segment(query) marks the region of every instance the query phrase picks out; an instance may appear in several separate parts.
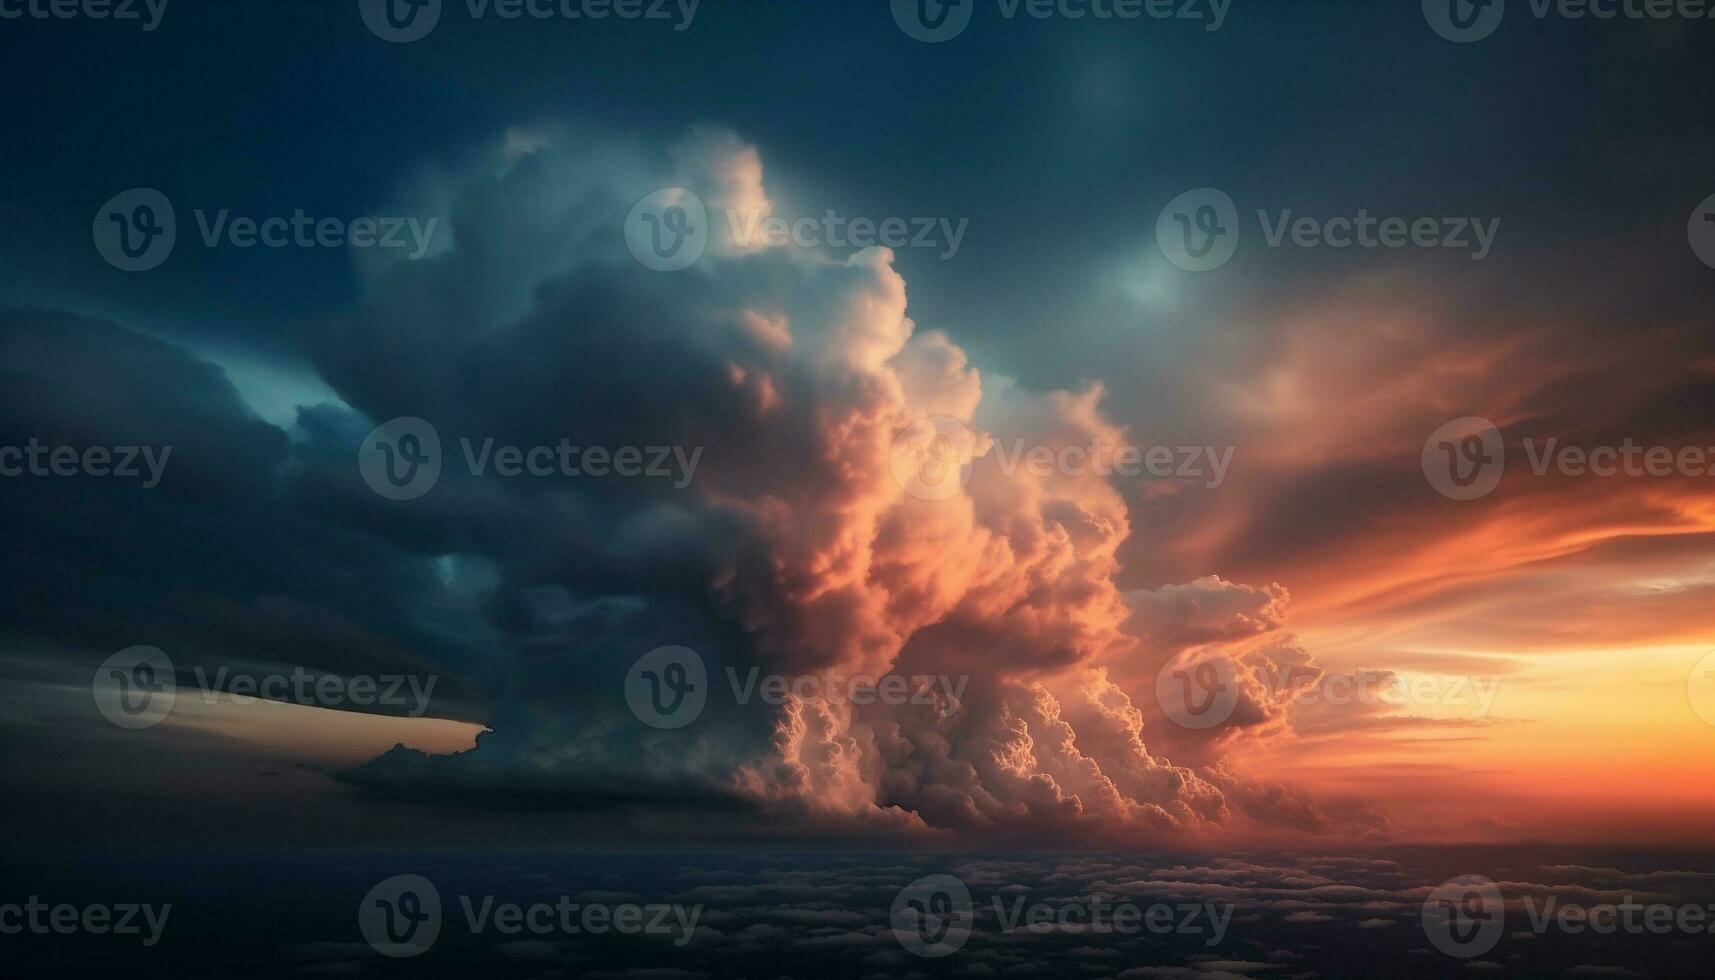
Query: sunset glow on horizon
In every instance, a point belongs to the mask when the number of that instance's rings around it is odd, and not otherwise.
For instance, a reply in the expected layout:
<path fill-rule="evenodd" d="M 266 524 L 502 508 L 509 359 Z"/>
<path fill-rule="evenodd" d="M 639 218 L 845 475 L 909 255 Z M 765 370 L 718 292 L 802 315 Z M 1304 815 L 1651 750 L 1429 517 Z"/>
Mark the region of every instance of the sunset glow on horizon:
<path fill-rule="evenodd" d="M 0 140 L 0 566 L 0 795 L 0 960 L 23 976 L 941 980 L 1437 980 L 1464 975 L 1595 980 L 1706 977 L 1715 918 L 1715 234 L 1713 0 L 316 0 L 0 0 L 0 65 L 16 74 Z"/>

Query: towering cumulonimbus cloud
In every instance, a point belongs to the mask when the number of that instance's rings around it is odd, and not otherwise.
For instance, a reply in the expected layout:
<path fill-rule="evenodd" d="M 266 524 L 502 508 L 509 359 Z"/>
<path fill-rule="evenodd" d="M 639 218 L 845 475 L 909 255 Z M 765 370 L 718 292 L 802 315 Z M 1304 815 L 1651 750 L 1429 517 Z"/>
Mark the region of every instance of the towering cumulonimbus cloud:
<path fill-rule="evenodd" d="M 1029 835 L 1100 825 L 1122 834 L 1196 833 L 1299 803 L 1275 789 L 1249 786 L 1219 766 L 1228 739 L 1169 730 L 1153 702 L 1152 674 L 1169 655 L 1193 644 L 1242 641 L 1240 727 L 1276 720 L 1284 709 L 1256 672 L 1295 648 L 1277 639 L 1287 597 L 1279 585 L 1255 589 L 1212 578 L 1127 596 L 1116 585 L 1119 547 L 1132 531 L 1124 497 L 1096 470 L 1022 465 L 1005 447 L 1124 445 L 1126 432 L 1102 414 L 1103 388 L 1035 393 L 979 371 L 948 335 L 916 326 L 891 251 L 769 247 L 744 232 L 773 211 L 758 152 L 726 132 L 698 130 L 667 154 L 557 130 L 514 134 L 468 176 L 424 176 L 417 191 L 453 232 L 425 261 L 371 267 L 364 309 L 317 332 L 315 362 L 346 403 L 375 421 L 406 414 L 430 419 L 444 434 L 494 435 L 501 443 L 701 447 L 700 468 L 682 488 L 660 481 L 443 481 L 436 503 L 362 502 L 358 516 L 385 524 L 403 549 L 491 561 L 496 581 L 490 605 L 521 657 L 515 682 L 478 748 L 451 758 L 382 758 L 361 774 L 372 783 L 521 779 L 587 788 L 696 786 L 737 799 L 780 821 L 874 829 L 958 829 Z M 663 642 L 690 645 L 710 662 L 711 701 L 726 693 L 728 671 L 874 677 L 888 673 L 960 679 L 957 698 L 942 689 L 906 704 L 862 704 L 799 689 L 779 704 L 722 705 L 685 732 L 646 731 L 628 716 L 616 679 L 636 656 Z M 692 268 L 667 274 L 626 255 L 620 222 L 635 201 L 668 186 L 690 189 L 707 207 L 707 251 Z M 937 464 L 968 468 L 968 482 L 954 495 L 915 493 L 899 471 L 902 436 L 927 423 L 948 438 Z M 1176 765 L 1154 745 L 1156 728 L 1197 764 Z"/>

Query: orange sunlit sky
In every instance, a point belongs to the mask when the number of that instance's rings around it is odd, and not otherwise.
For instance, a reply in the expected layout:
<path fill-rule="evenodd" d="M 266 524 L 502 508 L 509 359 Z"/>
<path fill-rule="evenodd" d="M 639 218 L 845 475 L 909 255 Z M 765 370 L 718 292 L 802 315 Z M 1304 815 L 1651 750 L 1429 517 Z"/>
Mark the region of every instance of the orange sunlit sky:
<path fill-rule="evenodd" d="M 1388 846 L 1418 842 L 1704 843 L 1715 804 L 1715 258 L 1710 138 L 1692 125 L 1708 66 L 1682 23 L 1575 25 L 1516 15 L 1485 45 L 1452 43 L 1411 7 L 1281 3 L 1201 26 L 978 17 L 960 38 L 931 43 L 861 4 L 733 5 L 657 35 L 595 20 L 561 31 L 452 13 L 415 40 L 317 5 L 239 5 L 198 27 L 246 40 L 145 49 L 72 24 L 62 42 L 152 83 L 62 84 L 16 107 L 0 257 L 0 493 L 8 523 L 0 693 L 19 744 L 5 787 L 45 839 L 113 817 L 109 786 L 129 787 L 125 817 L 163 839 L 271 825 L 313 838 L 417 820 L 509 840 L 739 838 L 1062 847 Z M 34 452 L 171 448 L 150 480 L 40 469 Z M 183 107 L 131 144 L 66 118 L 163 118 L 157 101 Z M 330 684 L 256 700 L 255 685 L 297 672 Z M 186 795 L 218 814 L 184 827 Z M 851 697 L 891 677 L 905 694 Z"/>

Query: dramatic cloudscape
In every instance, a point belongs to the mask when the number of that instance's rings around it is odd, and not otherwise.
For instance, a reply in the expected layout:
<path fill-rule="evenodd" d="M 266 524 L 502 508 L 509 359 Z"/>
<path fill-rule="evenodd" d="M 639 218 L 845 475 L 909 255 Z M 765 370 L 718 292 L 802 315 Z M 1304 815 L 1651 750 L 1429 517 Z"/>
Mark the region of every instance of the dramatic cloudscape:
<path fill-rule="evenodd" d="M 1714 22 L 1688 14 L 1575 18 L 1556 3 L 1174 5 L 911 3 L 597 5 L 365 2 L 136 5 L 138 21 L 0 0 L 7 103 L 0 208 L 0 689 L 8 900 L 102 901 L 103 862 L 139 902 L 156 888 L 189 934 L 150 968 L 219 974 L 249 961 L 221 901 L 269 908 L 267 963 L 282 972 L 386 974 L 400 952 L 350 920 L 358 906 L 409 916 L 426 889 L 363 894 L 406 871 L 435 880 L 446 919 L 426 970 L 523 976 L 1038 975 L 1204 978 L 1479 973 L 1672 977 L 1707 954 L 1707 934 L 1622 932 L 1619 946 L 1536 920 L 1537 902 L 1707 907 L 1713 865 L 1703 853 L 1715 798 L 1715 142 L 1705 106 Z M 503 941 L 460 918 L 479 896 L 696 911 L 643 955 L 559 933 Z M 1451 952 L 1436 940 L 1439 887 L 1481 875 L 1510 925 L 1495 943 Z M 1088 933 L 1092 900 L 1207 916 L 1208 929 Z M 898 919 L 924 877 L 951 876 L 922 915 L 952 915 L 958 949 L 913 949 Z M 1037 932 L 1007 925 L 1011 900 L 1086 913 Z M 73 953 L 23 929 L 30 961 L 64 970 Z M 237 899 L 208 882 L 233 866 L 255 877 Z M 70 948 L 118 970 L 131 961 L 98 942 Z"/>

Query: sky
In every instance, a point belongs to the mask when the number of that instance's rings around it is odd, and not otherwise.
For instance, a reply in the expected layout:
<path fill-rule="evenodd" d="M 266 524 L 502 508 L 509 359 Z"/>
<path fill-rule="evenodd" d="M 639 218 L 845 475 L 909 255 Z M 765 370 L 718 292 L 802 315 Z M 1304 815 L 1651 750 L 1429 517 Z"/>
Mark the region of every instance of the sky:
<path fill-rule="evenodd" d="M 1457 44 L 1412 4 L 1236 2 L 1197 19 L 1034 17 L 976 1 L 956 38 L 926 44 L 906 29 L 912 5 L 706 1 L 643 18 L 518 17 L 450 1 L 415 41 L 366 25 L 362 4 L 171 1 L 155 24 L 29 15 L 0 22 L 6 90 L 0 200 L 0 447 L 75 447 L 77 472 L 0 476 L 8 536 L 0 640 L 9 823 L 47 850 L 75 850 L 123 816 L 162 847 L 202 840 L 493 842 L 838 840 L 901 848 L 1383 847 L 1430 843 L 1700 844 L 1715 804 L 1715 433 L 1714 242 L 1709 29 L 1691 18 L 1578 20 L 1515 3 L 1492 36 Z M 113 678 L 173 682 L 172 710 L 137 730 L 112 721 Z M 153 448 L 137 478 L 93 473 L 89 446 Z M 847 704 L 848 681 L 894 676 L 912 687 L 894 703 Z M 254 683 L 295 673 L 331 679 L 256 700 Z M 165 221 L 176 235 L 138 259 L 128 236 Z M 688 716 L 662 708 L 688 675 L 699 691 Z M 427 445 L 435 476 L 389 483 Z M 507 449 L 554 472 L 506 476 Z M 245 236 L 275 218 L 279 247 Z"/>

